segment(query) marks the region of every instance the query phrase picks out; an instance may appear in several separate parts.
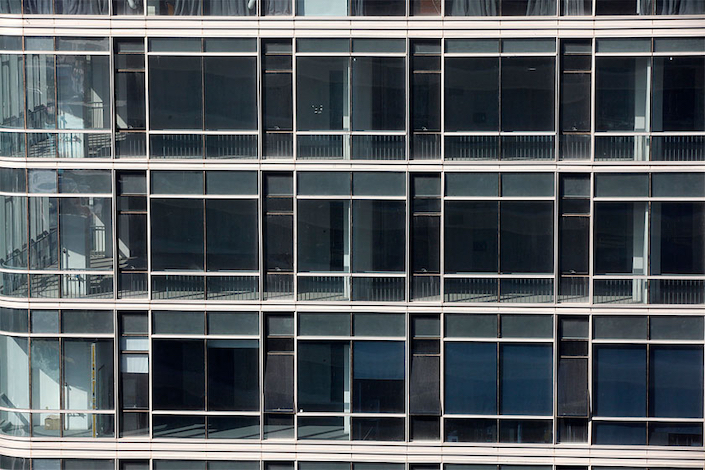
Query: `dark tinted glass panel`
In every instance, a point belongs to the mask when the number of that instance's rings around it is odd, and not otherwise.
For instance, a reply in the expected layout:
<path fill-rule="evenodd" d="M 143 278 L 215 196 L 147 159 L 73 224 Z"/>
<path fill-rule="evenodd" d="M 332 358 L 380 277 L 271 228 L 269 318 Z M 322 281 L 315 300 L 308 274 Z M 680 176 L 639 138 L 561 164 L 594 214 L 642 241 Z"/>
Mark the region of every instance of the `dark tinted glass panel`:
<path fill-rule="evenodd" d="M 201 129 L 203 124 L 202 117 L 202 86 L 201 57 L 149 57 L 150 124 L 153 129 Z M 170 86 L 163 86 L 166 82 Z"/>
<path fill-rule="evenodd" d="M 646 423 L 619 423 L 599 422 L 593 424 L 593 443 L 600 445 L 646 445 Z"/>
<path fill-rule="evenodd" d="M 352 93 L 353 107 L 353 130 L 402 130 L 405 126 L 405 60 L 401 58 L 376 58 L 358 57 L 353 59 L 353 89 Z"/>
<path fill-rule="evenodd" d="M 445 409 L 447 413 L 484 414 L 495 414 L 497 410 L 497 347 L 495 343 L 457 343 L 453 342 L 445 344 Z"/>
<path fill-rule="evenodd" d="M 298 203 L 298 259 L 300 271 L 344 271 L 344 256 L 347 250 L 345 244 L 349 228 L 348 222 L 349 214 L 349 201 L 330 201 L 302 200 Z"/>
<path fill-rule="evenodd" d="M 649 390 L 649 416 L 664 417 L 701 418 L 703 414 L 703 346 L 660 346 L 652 345 L 650 349 Z"/>
<path fill-rule="evenodd" d="M 548 273 L 553 272 L 553 202 L 501 202 L 501 223 L 500 270 L 504 273 Z"/>
<path fill-rule="evenodd" d="M 293 355 L 278 355 L 270 354 L 266 356 L 264 368 L 264 388 L 265 410 L 269 411 L 288 410 L 293 410 L 294 374 L 294 360 Z"/>
<path fill-rule="evenodd" d="M 554 98 L 555 58 L 523 57 L 502 58 L 502 131 L 550 131 L 554 129 Z"/>
<path fill-rule="evenodd" d="M 642 417 L 646 415 L 646 346 L 625 345 L 623 346 L 595 346 L 594 373 L 593 377 L 594 385 L 594 413 L 598 416 L 627 416 Z"/>
<path fill-rule="evenodd" d="M 266 130 L 292 130 L 293 124 L 292 74 L 288 73 L 267 73 L 262 75 L 263 85 L 263 125 Z"/>
<path fill-rule="evenodd" d="M 600 57 L 596 59 L 596 94 L 595 99 L 596 127 L 597 131 L 630 131 L 647 130 L 647 102 L 648 58 Z M 606 3 L 619 3 L 610 0 Z"/>
<path fill-rule="evenodd" d="M 412 75 L 412 125 L 414 130 L 429 131 L 440 130 L 440 93 L 441 84 L 440 79 L 440 73 L 418 73 Z"/>
<path fill-rule="evenodd" d="M 405 240 L 405 203 L 401 201 L 378 201 L 356 200 L 353 204 L 353 268 L 354 272 L 404 271 Z"/>
<path fill-rule="evenodd" d="M 552 443 L 552 421 L 526 420 L 500 420 L 500 442 L 507 443 Z M 501 465 L 500 470 L 510 470 L 512 466 Z M 539 466 L 538 469 L 548 470 L 547 468 Z"/>
<path fill-rule="evenodd" d="M 206 230 L 207 238 L 206 242 L 207 266 L 209 271 L 224 270 L 256 270 L 258 265 L 257 200 L 206 200 Z"/>
<path fill-rule="evenodd" d="M 208 360 L 208 410 L 235 410 L 250 411 L 259 410 L 259 352 L 258 341 L 252 340 L 231 341 L 227 340 L 209 340 L 207 344 Z"/>
<path fill-rule="evenodd" d="M 297 60 L 297 126 L 299 130 L 342 130 L 349 117 L 348 94 L 348 81 L 349 59 L 345 57 L 325 58 L 302 57 Z"/>
<path fill-rule="evenodd" d="M 705 129 L 705 58 L 699 57 L 658 57 L 654 59 L 653 86 L 653 131 L 692 131 Z"/>
<path fill-rule="evenodd" d="M 298 406 L 301 411 L 307 411 L 342 412 L 349 407 L 349 391 L 347 394 L 345 385 L 348 381 L 350 361 L 349 352 L 349 342 L 336 342 L 318 341 L 316 342 L 299 342 L 297 355 L 298 359 Z"/>
<path fill-rule="evenodd" d="M 588 217 L 564 217 L 560 222 L 560 235 L 559 239 L 560 245 L 560 255 L 559 268 L 561 273 L 570 273 L 587 274 L 589 267 L 588 253 L 589 249 L 589 228 L 590 222 Z"/>
<path fill-rule="evenodd" d="M 644 273 L 644 267 L 645 249 L 644 245 L 645 231 L 645 215 L 646 207 L 645 203 L 595 203 L 595 242 L 594 253 L 595 273 L 599 274 L 620 273 Z"/>
<path fill-rule="evenodd" d="M 506 414 L 547 415 L 552 413 L 553 406 L 552 379 L 552 347 L 548 345 L 502 344 L 500 348 L 501 356 L 501 380 L 500 391 L 501 413 Z"/>
<path fill-rule="evenodd" d="M 583 74 L 572 73 L 562 75 L 561 80 L 561 131 L 590 131 L 590 111 L 591 101 L 590 97 L 591 79 L 591 74 L 587 73 Z"/>
<path fill-rule="evenodd" d="M 384 342 L 376 341 L 364 342 L 358 341 L 354 343 L 353 358 L 353 412 L 404 412 L 404 389 L 404 343 L 398 342 Z"/>
<path fill-rule="evenodd" d="M 648 430 L 648 441 L 649 445 L 664 446 L 694 446 L 701 447 L 703 444 L 703 429 L 701 423 L 649 423 Z"/>
<path fill-rule="evenodd" d="M 651 225 L 651 274 L 705 274 L 705 204 L 684 202 L 676 203 L 654 203 L 652 204 Z"/>
<path fill-rule="evenodd" d="M 587 359 L 577 358 L 560 358 L 558 365 L 558 414 L 561 416 L 587 416 L 588 410 L 588 363 Z"/>
<path fill-rule="evenodd" d="M 188 410 L 204 410 L 205 383 L 204 362 L 204 345 L 202 340 L 154 340 L 152 346 L 153 374 L 153 405 L 155 409 Z"/>
<path fill-rule="evenodd" d="M 182 269 L 191 270 L 203 270 L 203 247 L 204 237 L 203 230 L 204 220 L 203 201 L 199 200 L 173 199 L 163 200 L 153 199 L 152 204 L 152 269 L 157 270 Z"/>
<path fill-rule="evenodd" d="M 447 58 L 445 66 L 445 124 L 446 130 L 471 131 L 497 131 L 499 126 L 499 58 Z"/>
<path fill-rule="evenodd" d="M 256 57 L 204 57 L 205 113 L 205 129 L 237 129 L 248 130 L 257 128 Z"/>
<path fill-rule="evenodd" d="M 446 205 L 445 222 L 445 268 L 446 272 L 497 272 L 498 266 L 498 202 L 462 201 L 447 201 Z"/>
<path fill-rule="evenodd" d="M 419 217 L 414 217 L 412 231 L 412 268 L 414 272 L 422 272 L 435 273 L 440 272 L 440 217 L 430 217 L 423 216 Z"/>
<path fill-rule="evenodd" d="M 411 357 L 410 376 L 410 412 L 418 414 L 440 414 L 440 356 L 429 356 L 419 355 Z M 430 341 L 438 346 L 438 341 Z"/>
<path fill-rule="evenodd" d="M 119 73 L 115 74 L 116 116 L 116 126 L 120 129 L 144 129 L 146 125 L 145 79 L 145 72 L 131 72 L 127 73 Z"/>
<path fill-rule="evenodd" d="M 383 441 L 404 441 L 404 418 L 354 418 L 352 421 L 352 440 Z M 361 464 L 355 464 L 356 467 Z"/>
<path fill-rule="evenodd" d="M 497 442 L 498 438 L 497 419 L 445 419 L 445 442 Z M 472 470 L 495 470 L 497 466 L 491 465 L 486 468 L 482 467 L 475 469 L 475 466 L 470 466 Z M 448 464 L 445 468 L 451 468 Z"/>

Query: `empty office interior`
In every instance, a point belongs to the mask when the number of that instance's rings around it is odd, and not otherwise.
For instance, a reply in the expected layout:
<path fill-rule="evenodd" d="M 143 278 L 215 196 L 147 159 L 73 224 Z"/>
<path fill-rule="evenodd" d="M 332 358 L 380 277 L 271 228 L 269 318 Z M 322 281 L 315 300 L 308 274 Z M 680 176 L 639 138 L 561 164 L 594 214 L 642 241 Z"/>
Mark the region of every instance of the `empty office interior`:
<path fill-rule="evenodd" d="M 682 470 L 703 468 L 705 308 L 705 0 L 0 0 L 0 470 Z"/>

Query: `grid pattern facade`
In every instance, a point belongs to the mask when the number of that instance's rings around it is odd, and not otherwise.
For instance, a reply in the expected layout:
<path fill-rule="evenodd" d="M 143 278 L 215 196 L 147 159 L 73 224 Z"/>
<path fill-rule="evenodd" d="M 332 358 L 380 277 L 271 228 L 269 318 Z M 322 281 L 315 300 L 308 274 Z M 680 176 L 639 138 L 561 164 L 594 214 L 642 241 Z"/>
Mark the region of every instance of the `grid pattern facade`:
<path fill-rule="evenodd" d="M 705 2 L 698 0 L 344 0 L 0 0 L 0 469 L 113 470 L 665 470 L 702 468 L 705 394 Z"/>

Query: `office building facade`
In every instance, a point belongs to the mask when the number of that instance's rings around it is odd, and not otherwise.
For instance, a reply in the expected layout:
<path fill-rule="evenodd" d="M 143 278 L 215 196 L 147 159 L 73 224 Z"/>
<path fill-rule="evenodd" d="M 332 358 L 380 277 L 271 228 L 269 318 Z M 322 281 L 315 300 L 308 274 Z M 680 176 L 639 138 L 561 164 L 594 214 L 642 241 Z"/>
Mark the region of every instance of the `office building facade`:
<path fill-rule="evenodd" d="M 681 470 L 703 468 L 705 305 L 705 0 L 0 0 L 0 469 L 220 470 Z"/>

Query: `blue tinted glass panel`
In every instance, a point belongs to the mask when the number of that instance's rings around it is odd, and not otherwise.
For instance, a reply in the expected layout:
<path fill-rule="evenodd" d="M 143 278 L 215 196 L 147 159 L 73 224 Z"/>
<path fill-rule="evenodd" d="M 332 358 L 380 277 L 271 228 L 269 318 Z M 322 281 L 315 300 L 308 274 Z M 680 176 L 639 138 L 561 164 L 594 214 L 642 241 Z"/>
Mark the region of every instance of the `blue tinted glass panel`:
<path fill-rule="evenodd" d="M 497 414 L 496 398 L 497 356 L 495 343 L 454 343 L 446 343 L 445 350 L 445 405 L 447 413 L 486 414 Z"/>
<path fill-rule="evenodd" d="M 644 417 L 646 410 L 646 345 L 633 345 L 631 346 L 596 346 L 594 358 L 594 410 L 596 416 L 613 416 Z"/>
<path fill-rule="evenodd" d="M 501 349 L 501 414 L 537 415 L 548 415 L 552 413 L 552 346 L 548 345 L 512 344 L 502 344 Z"/>
<path fill-rule="evenodd" d="M 650 351 L 649 392 L 649 416 L 666 417 L 701 418 L 703 414 L 703 346 L 652 346 Z"/>

